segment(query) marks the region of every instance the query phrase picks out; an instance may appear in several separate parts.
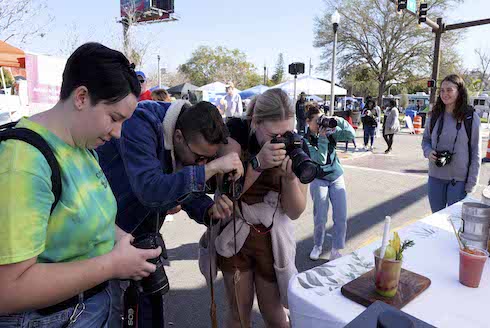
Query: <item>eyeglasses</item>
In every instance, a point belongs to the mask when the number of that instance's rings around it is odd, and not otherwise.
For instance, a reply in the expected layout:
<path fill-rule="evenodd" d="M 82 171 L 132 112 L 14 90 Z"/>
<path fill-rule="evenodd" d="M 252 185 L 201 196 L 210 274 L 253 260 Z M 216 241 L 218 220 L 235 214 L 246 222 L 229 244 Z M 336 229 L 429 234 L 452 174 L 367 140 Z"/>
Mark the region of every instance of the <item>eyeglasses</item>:
<path fill-rule="evenodd" d="M 186 139 L 183 133 L 182 132 L 182 136 L 185 142 L 187 147 L 191 153 L 192 153 L 195 158 L 194 164 L 198 165 L 199 164 L 205 161 L 208 162 L 209 162 L 217 158 L 217 154 L 216 154 L 212 156 L 207 156 L 199 154 L 195 152 L 191 149 L 189 144 Z"/>

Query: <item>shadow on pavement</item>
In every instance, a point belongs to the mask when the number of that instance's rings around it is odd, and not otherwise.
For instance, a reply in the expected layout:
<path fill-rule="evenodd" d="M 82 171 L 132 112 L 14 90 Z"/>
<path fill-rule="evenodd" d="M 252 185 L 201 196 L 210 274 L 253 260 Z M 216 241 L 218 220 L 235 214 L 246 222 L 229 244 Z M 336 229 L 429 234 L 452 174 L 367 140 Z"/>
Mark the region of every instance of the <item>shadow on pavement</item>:
<path fill-rule="evenodd" d="M 384 220 L 385 216 L 379 213 L 384 213 L 394 215 L 405 208 L 427 196 L 427 186 L 424 184 L 416 188 L 414 188 L 399 196 L 393 198 L 369 209 L 363 212 L 348 218 L 346 243 L 351 239 L 372 227 L 374 225 Z M 313 238 L 312 236 L 297 243 L 296 264 L 299 272 L 305 271 L 322 264 L 326 262 L 326 260 L 311 261 L 309 258 L 309 254 L 313 245 Z M 332 227 L 326 230 L 328 234 L 332 234 Z M 324 247 L 324 251 L 331 247 L 325 243 Z"/>
<path fill-rule="evenodd" d="M 209 288 L 205 287 L 200 288 L 188 289 L 171 289 L 165 300 L 165 306 L 166 328 L 179 327 L 208 328 L 211 327 L 210 310 L 210 305 L 211 301 Z M 218 327 L 225 327 L 225 321 L 227 309 L 224 285 L 223 279 L 219 276 L 214 285 L 215 289 L 215 298 L 217 313 Z M 253 310 L 251 315 L 252 327 L 265 327 L 261 315 L 258 311 Z M 184 313 L 190 313 L 193 315 L 181 315 Z"/>

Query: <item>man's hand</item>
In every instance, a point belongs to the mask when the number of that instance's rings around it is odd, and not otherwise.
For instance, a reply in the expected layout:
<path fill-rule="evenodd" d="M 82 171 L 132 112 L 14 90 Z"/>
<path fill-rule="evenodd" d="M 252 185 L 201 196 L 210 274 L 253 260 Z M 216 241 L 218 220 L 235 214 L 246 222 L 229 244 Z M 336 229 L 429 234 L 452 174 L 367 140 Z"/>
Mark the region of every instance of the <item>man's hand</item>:
<path fill-rule="evenodd" d="M 178 213 L 181 209 L 181 205 L 179 205 L 175 207 L 169 210 L 168 210 L 166 214 L 168 215 L 172 215 Z"/>
<path fill-rule="evenodd" d="M 267 169 L 279 166 L 282 163 L 286 156 L 285 144 L 283 143 L 273 144 L 269 142 L 265 143 L 261 149 L 257 157 L 260 163 L 260 169 L 264 170 Z"/>
<path fill-rule="evenodd" d="M 220 157 L 205 165 L 206 179 L 207 180 L 216 174 L 223 174 L 227 173 L 232 172 L 232 176 L 234 180 L 238 179 L 242 176 L 244 172 L 243 165 L 240 159 L 238 154 L 236 152 L 232 152 L 222 157 Z"/>
<path fill-rule="evenodd" d="M 219 220 L 227 218 L 231 216 L 232 215 L 233 207 L 233 202 L 225 195 L 216 196 L 215 203 L 211 208 L 208 213 L 211 218 L 215 220 Z"/>

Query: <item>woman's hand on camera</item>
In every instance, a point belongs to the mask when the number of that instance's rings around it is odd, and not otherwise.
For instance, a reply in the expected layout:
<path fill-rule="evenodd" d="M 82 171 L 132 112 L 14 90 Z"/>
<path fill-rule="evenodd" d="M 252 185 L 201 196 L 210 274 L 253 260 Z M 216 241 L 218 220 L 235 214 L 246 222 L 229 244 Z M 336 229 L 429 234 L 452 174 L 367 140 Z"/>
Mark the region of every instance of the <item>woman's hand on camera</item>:
<path fill-rule="evenodd" d="M 277 144 L 269 142 L 265 143 L 257 156 L 260 163 L 260 168 L 264 170 L 275 167 L 280 166 L 284 160 L 286 156 L 285 143 L 279 143 Z"/>
<path fill-rule="evenodd" d="M 135 238 L 131 234 L 127 234 L 118 241 L 110 253 L 113 273 L 113 277 L 119 279 L 125 279 L 140 280 L 143 278 L 148 276 L 156 270 L 156 265 L 151 263 L 146 260 L 155 258 L 159 256 L 162 250 L 161 247 L 154 249 L 138 249 L 131 244 Z"/>
<path fill-rule="evenodd" d="M 292 169 L 292 160 L 288 157 L 290 156 L 286 156 L 281 164 L 280 168 L 281 170 L 282 176 L 286 178 L 288 181 L 292 181 L 297 178 L 296 177 L 296 176 Z"/>
<path fill-rule="evenodd" d="M 211 218 L 215 220 L 219 220 L 227 218 L 231 216 L 232 215 L 233 207 L 233 202 L 225 195 L 220 195 L 215 197 L 215 204 L 211 207 L 210 212 L 209 214 Z"/>
<path fill-rule="evenodd" d="M 429 154 L 429 155 L 428 159 L 432 162 L 435 162 L 437 159 L 437 152 L 434 150 L 432 150 Z"/>

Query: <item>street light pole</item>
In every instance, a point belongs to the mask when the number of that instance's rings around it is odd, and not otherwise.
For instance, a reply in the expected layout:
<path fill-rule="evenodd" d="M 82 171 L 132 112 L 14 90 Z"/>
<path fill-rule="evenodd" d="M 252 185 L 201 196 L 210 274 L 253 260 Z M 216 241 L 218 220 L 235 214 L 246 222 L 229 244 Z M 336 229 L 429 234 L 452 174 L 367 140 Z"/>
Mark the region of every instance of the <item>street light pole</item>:
<path fill-rule="evenodd" d="M 158 85 L 160 89 L 161 87 L 161 75 L 160 60 L 160 55 L 157 55 L 158 65 L 157 64 L 158 68 Z"/>
<path fill-rule="evenodd" d="M 337 33 L 337 32 L 340 20 L 340 16 L 337 10 L 333 13 L 333 14 L 331 18 L 333 27 L 334 36 L 333 45 L 332 62 L 331 87 L 331 91 L 330 106 L 329 115 L 332 116 L 334 115 L 334 108 L 335 92 L 334 87 L 335 89 L 335 78 L 336 56 Z"/>

